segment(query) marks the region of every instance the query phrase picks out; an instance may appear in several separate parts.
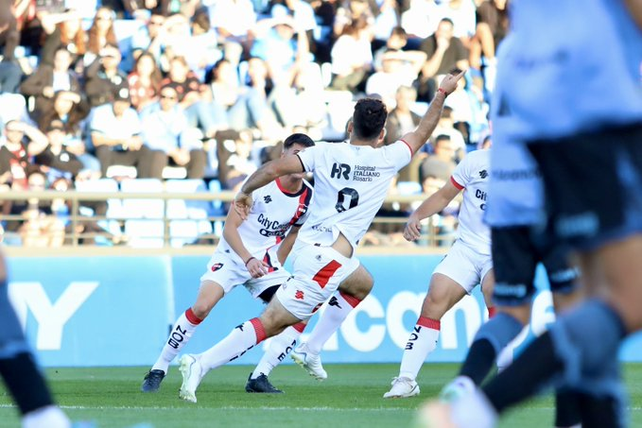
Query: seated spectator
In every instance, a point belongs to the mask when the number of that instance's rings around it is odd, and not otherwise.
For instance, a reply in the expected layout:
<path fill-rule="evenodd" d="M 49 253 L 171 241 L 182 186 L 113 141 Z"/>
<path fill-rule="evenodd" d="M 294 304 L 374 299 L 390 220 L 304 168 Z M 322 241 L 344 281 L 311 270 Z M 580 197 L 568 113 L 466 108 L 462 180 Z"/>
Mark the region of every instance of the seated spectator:
<path fill-rule="evenodd" d="M 346 27 L 361 21 L 359 25 L 363 27 L 364 37 L 370 41 L 373 39 L 374 31 L 375 16 L 379 14 L 379 6 L 375 0 L 349 0 L 347 1 L 342 1 L 336 11 L 333 27 L 333 31 L 335 38 L 340 37 L 344 32 Z"/>
<path fill-rule="evenodd" d="M 152 171 L 158 167 L 153 164 L 154 159 L 150 152 L 149 148 L 144 145 L 141 135 L 141 124 L 138 114 L 131 106 L 128 91 L 123 89 L 116 94 L 113 102 L 96 108 L 92 117 L 90 126 L 91 130 L 91 139 L 98 159 L 100 163 L 102 176 L 106 176 L 108 168 L 113 165 L 136 166 L 138 178 L 152 178 Z"/>
<path fill-rule="evenodd" d="M 46 135 L 49 142 L 48 146 L 39 154 L 35 157 L 34 161 L 36 165 L 40 166 L 40 170 L 47 174 L 48 182 L 53 182 L 59 178 L 63 178 L 73 180 L 78 173 L 83 169 L 83 164 L 74 153 L 68 150 L 65 144 L 66 135 L 65 126 L 62 121 L 54 120 L 48 126 Z"/>
<path fill-rule="evenodd" d="M 366 20 L 360 19 L 345 26 L 342 33 L 337 40 L 332 48 L 331 54 L 332 60 L 332 70 L 333 78 L 329 88 L 337 90 L 343 90 L 354 92 L 364 83 L 366 78 L 372 67 L 373 60 L 367 24 Z"/>
<path fill-rule="evenodd" d="M 408 86 L 402 86 L 397 90 L 396 97 L 396 107 L 390 111 L 386 123 L 386 132 L 384 144 L 388 145 L 393 143 L 402 138 L 406 133 L 414 131 L 421 120 L 421 116 L 411 111 L 411 107 L 416 99 L 416 90 Z M 419 183 L 419 166 L 421 162 L 427 155 L 423 152 L 419 152 L 412 159 L 410 163 L 399 171 L 398 181 L 411 181 Z"/>
<path fill-rule="evenodd" d="M 172 83 L 178 92 L 179 98 L 179 103 L 183 109 L 187 109 L 200 100 L 200 89 L 201 83 L 196 75 L 191 71 L 185 58 L 181 56 L 176 56 L 170 60 L 168 76 L 161 82 L 162 87 Z"/>
<path fill-rule="evenodd" d="M 22 70 L 15 58 L 15 50 L 20 42 L 20 32 L 18 28 L 18 22 L 14 14 L 15 10 L 9 7 L 10 3 L 4 2 L 0 11 L 0 46 L 4 46 L 3 53 L 3 58 L 0 64 L 0 93 L 4 92 L 17 93 L 22 76 Z"/>
<path fill-rule="evenodd" d="M 92 107 L 99 106 L 111 102 L 115 94 L 120 92 L 123 89 L 128 89 L 128 84 L 127 77 L 123 72 L 119 70 L 119 65 L 121 61 L 121 54 L 117 46 L 109 44 L 100 51 L 100 55 L 85 71 L 85 86 L 86 94 Z"/>
<path fill-rule="evenodd" d="M 162 51 L 164 50 L 164 35 L 166 31 L 165 23 L 167 19 L 162 14 L 156 13 L 152 13 L 145 26 L 140 27 L 136 33 L 132 37 L 132 51 L 133 59 L 136 60 L 143 52 L 147 52 L 151 53 L 157 63 L 160 61 Z"/>
<path fill-rule="evenodd" d="M 185 114 L 178 104 L 178 93 L 172 83 L 161 88 L 159 102 L 152 105 L 144 111 L 141 117 L 144 144 L 153 152 L 149 155 L 154 157 L 154 167 L 151 173 L 153 178 L 162 178 L 163 169 L 168 163 L 173 166 L 186 167 L 188 178 L 203 178 L 207 159 L 202 144 L 195 146 L 192 142 L 187 140 L 188 123 Z"/>
<path fill-rule="evenodd" d="M 64 48 L 60 48 L 55 52 L 53 66 L 45 64 L 41 64 L 36 71 L 23 82 L 20 87 L 20 91 L 23 95 L 35 97 L 34 117 L 36 121 L 44 114 L 53 108 L 54 96 L 56 92 L 63 91 L 75 93 L 80 99 L 81 86 L 75 73 L 69 69 L 72 59 L 71 53 Z"/>
<path fill-rule="evenodd" d="M 314 33 L 319 29 L 313 7 L 309 2 L 302 0 L 286 0 L 282 3 L 274 3 L 271 10 L 271 15 L 275 18 L 286 15 L 291 15 L 296 23 L 300 31 L 304 32 L 307 38 L 310 52 L 314 53 L 316 50 Z"/>
<path fill-rule="evenodd" d="M 435 80 L 438 76 L 445 75 L 455 68 L 464 69 L 468 69 L 468 54 L 460 39 L 453 36 L 453 23 L 449 18 L 445 18 L 440 21 L 436 31 L 433 35 L 425 39 L 420 46 L 420 50 L 426 53 L 427 59 L 422 69 L 419 81 L 419 99 L 427 102 L 431 101 L 437 86 Z"/>
<path fill-rule="evenodd" d="M 412 86 L 413 82 L 417 79 L 419 71 L 425 60 L 425 54 L 422 52 L 415 52 L 414 59 L 411 52 L 393 51 L 388 51 L 383 55 L 382 62 L 382 69 L 369 76 L 366 83 L 366 93 L 370 95 L 375 94 L 379 95 L 390 111 L 395 108 L 396 102 L 395 98 L 398 89 L 402 86 Z"/>
<path fill-rule="evenodd" d="M 449 107 L 444 107 L 442 114 L 436 128 L 433 132 L 433 141 L 441 136 L 447 136 L 454 151 L 454 155 L 453 160 L 458 161 L 462 159 L 466 155 L 467 151 L 466 142 L 461 132 L 455 128 L 455 124 L 453 118 L 453 110 Z"/>
<path fill-rule="evenodd" d="M 133 70 L 128 77 L 128 83 L 130 91 L 132 106 L 139 112 L 149 105 L 157 102 L 162 78 L 160 71 L 157 66 L 154 56 L 148 52 L 142 52 L 136 59 Z"/>
<path fill-rule="evenodd" d="M 11 221 L 7 222 L 6 231 L 11 232 L 17 231 L 20 235 L 23 247 L 58 247 L 63 246 L 65 230 L 65 221 L 57 217 L 52 208 L 52 200 L 41 200 L 36 197 L 31 197 L 26 202 L 20 201 L 15 201 L 12 205 L 10 213 L 13 215 L 22 215 L 23 221 Z M 47 179 L 45 174 L 37 168 L 29 170 L 27 181 L 27 190 L 32 191 L 45 191 L 47 188 Z"/>
<path fill-rule="evenodd" d="M 306 62 L 310 62 L 308 39 L 304 31 L 296 28 L 296 23 L 292 17 L 284 15 L 276 18 L 270 18 L 259 21 L 255 30 L 255 40 L 250 52 L 251 56 L 263 59 L 267 65 L 269 74 L 276 87 L 283 86 L 291 86 L 300 69 Z"/>
<path fill-rule="evenodd" d="M 97 11 L 92 24 L 88 32 L 88 40 L 87 51 L 83 59 L 84 66 L 87 67 L 97 59 L 102 56 L 103 49 L 109 46 L 113 46 L 118 47 L 118 42 L 114 30 L 114 21 L 116 16 L 113 10 L 105 7 L 100 7 Z"/>
<path fill-rule="evenodd" d="M 441 187 L 449 178 L 456 165 L 454 158 L 454 148 L 449 136 L 445 135 L 440 135 L 435 138 L 433 153 L 423 160 L 420 167 L 420 176 L 421 182 L 425 189 L 427 185 L 426 178 L 434 178 L 446 180 L 438 186 L 435 190 Z M 430 182 L 434 185 L 440 183 Z"/>
<path fill-rule="evenodd" d="M 484 62 L 486 67 L 484 71 L 484 79 L 487 89 L 491 90 L 494 86 L 494 76 L 496 64 L 496 60 L 495 55 L 497 47 L 506 35 L 509 30 L 507 0 L 485 0 L 477 7 L 476 16 L 477 23 L 476 30 L 471 42 L 470 55 L 470 62 L 472 70 L 477 70 L 474 83 L 478 88 L 482 89 L 481 78 L 482 63 Z"/>
<path fill-rule="evenodd" d="M 5 124 L 3 135 L 0 138 L 0 176 L 11 177 L 12 189 L 17 190 L 23 189 L 27 187 L 27 170 L 33 163 L 33 157 L 41 153 L 48 146 L 48 140 L 46 136 L 36 128 L 25 123 L 13 119 Z"/>
<path fill-rule="evenodd" d="M 192 18 L 190 26 L 191 32 L 189 39 L 189 47 L 185 53 L 186 59 L 190 67 L 195 73 L 201 81 L 204 81 L 207 70 L 215 63 L 223 57 L 223 53 L 218 41 L 219 36 L 211 26 L 208 13 L 206 9 L 201 9 L 196 12 Z"/>
<path fill-rule="evenodd" d="M 223 169 L 221 164 L 219 167 L 219 174 L 222 174 L 219 179 L 225 188 L 232 191 L 238 191 L 246 178 L 258 169 L 256 162 L 250 160 L 252 144 L 252 140 L 247 133 L 240 133 L 236 140 L 227 140 L 222 143 L 225 150 L 229 152 L 229 156 L 225 163 L 225 168 Z"/>
<path fill-rule="evenodd" d="M 82 26 L 82 20 L 77 12 L 71 10 L 63 13 L 51 13 L 43 11 L 38 14 L 46 37 L 41 54 L 41 64 L 53 65 L 55 54 L 59 49 L 66 49 L 72 56 L 72 64 L 76 64 L 83 57 L 86 52 L 87 46 L 87 36 Z"/>
<path fill-rule="evenodd" d="M 470 45 L 470 41 L 475 32 L 476 16 L 476 6 L 474 0 L 451 0 L 447 2 L 442 2 L 439 6 L 439 13 L 441 18 L 449 18 L 453 23 L 453 35 L 461 40 L 463 44 L 467 49 Z"/>

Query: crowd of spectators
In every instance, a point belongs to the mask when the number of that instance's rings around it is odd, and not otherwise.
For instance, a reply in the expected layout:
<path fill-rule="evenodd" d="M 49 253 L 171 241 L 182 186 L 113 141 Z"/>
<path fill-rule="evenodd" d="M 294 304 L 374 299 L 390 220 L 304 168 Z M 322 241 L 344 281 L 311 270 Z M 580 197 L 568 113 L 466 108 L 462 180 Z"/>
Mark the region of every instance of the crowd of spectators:
<path fill-rule="evenodd" d="M 443 75 L 454 68 L 470 69 L 458 90 L 447 99 L 447 107 L 432 140 L 398 177 L 398 183 L 414 183 L 428 193 L 439 187 L 466 152 L 481 145 L 487 133 L 488 98 L 493 86 L 496 47 L 507 31 L 506 0 L 59 0 L 0 0 L 0 130 L 0 187 L 15 190 L 31 188 L 29 180 L 73 188 L 75 182 L 103 177 L 174 178 L 176 169 L 183 178 L 218 179 L 224 189 L 233 189 L 263 161 L 278 153 L 278 145 L 290 132 L 305 132 L 317 140 L 343 140 L 347 114 L 358 97 L 379 96 L 389 107 L 386 145 L 416 126 Z M 3 203 L 3 213 L 15 212 L 17 208 Z"/>

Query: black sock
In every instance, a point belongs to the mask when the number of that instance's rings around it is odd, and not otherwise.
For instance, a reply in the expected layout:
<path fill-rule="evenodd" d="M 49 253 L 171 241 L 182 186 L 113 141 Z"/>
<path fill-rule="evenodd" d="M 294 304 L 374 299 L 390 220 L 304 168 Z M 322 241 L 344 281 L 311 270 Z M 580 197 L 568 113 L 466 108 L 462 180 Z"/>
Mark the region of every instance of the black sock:
<path fill-rule="evenodd" d="M 580 394 L 574 391 L 566 390 L 557 390 L 555 397 L 556 414 L 555 415 L 555 427 L 571 427 L 580 424 L 581 420 L 580 407 L 580 401 L 581 397 Z"/>
<path fill-rule="evenodd" d="M 30 412 L 53 404 L 53 402 L 47 386 L 30 353 L 21 353 L 12 358 L 4 359 L 0 359 L 0 373 L 20 410 L 23 415 Z"/>
<path fill-rule="evenodd" d="M 552 380 L 552 377 L 563 370 L 563 363 L 556 355 L 550 332 L 546 332 L 534 341 L 527 348 L 512 364 L 482 388 L 484 393 L 498 413 L 515 404 L 520 402 L 536 393 Z"/>
<path fill-rule="evenodd" d="M 580 397 L 580 407 L 582 428 L 600 428 L 604 427 L 615 428 L 622 428 L 626 426 L 622 403 L 611 396 L 597 397 L 582 394 Z"/>
<path fill-rule="evenodd" d="M 491 370 L 495 362 L 497 356 L 494 348 L 488 339 L 481 339 L 473 342 L 459 373 L 460 376 L 468 376 L 477 385 L 481 384 Z"/>

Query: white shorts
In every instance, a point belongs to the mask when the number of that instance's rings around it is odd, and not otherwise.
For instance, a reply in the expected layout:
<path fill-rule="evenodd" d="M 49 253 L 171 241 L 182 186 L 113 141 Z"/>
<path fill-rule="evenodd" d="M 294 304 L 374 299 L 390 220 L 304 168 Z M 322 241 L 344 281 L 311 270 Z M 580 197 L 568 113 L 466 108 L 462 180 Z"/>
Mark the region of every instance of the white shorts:
<path fill-rule="evenodd" d="M 346 258 L 331 247 L 324 247 L 301 243 L 291 254 L 296 255 L 293 261 L 293 276 L 277 290 L 276 296 L 282 305 L 291 313 L 300 320 L 308 320 L 319 308 L 337 289 L 340 283 L 344 280 L 358 268 L 360 263 L 356 257 Z"/>
<path fill-rule="evenodd" d="M 268 288 L 285 283 L 292 276 L 288 271 L 283 268 L 276 257 L 271 257 L 272 263 L 272 268 L 268 274 L 260 278 L 252 278 L 248 270 L 237 257 L 221 252 L 216 251 L 208 263 L 207 270 L 200 278 L 201 282 L 206 281 L 211 281 L 220 285 L 226 294 L 239 285 L 243 285 L 249 291 L 253 298 L 258 298 L 259 295 Z"/>
<path fill-rule="evenodd" d="M 433 274 L 438 273 L 442 274 L 450 278 L 462 286 L 467 293 L 470 293 L 476 285 L 481 284 L 486 275 L 493 267 L 491 254 L 481 254 L 470 247 L 464 244 L 460 240 L 456 240 L 448 253 L 435 269 Z"/>

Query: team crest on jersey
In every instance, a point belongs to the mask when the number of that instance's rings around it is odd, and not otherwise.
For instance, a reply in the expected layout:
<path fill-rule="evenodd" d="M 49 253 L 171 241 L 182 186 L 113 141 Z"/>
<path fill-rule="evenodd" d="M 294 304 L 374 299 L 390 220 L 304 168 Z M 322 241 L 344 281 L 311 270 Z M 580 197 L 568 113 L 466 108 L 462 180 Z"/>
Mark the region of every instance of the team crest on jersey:
<path fill-rule="evenodd" d="M 300 290 L 297 290 L 295 293 L 295 299 L 302 300 L 304 299 L 304 292 Z"/>
<path fill-rule="evenodd" d="M 273 200 L 272 199 L 270 195 L 267 195 L 263 197 L 264 201 L 264 203 L 268 204 L 269 203 Z"/>
<path fill-rule="evenodd" d="M 480 178 L 482 179 L 486 179 L 488 177 L 488 173 L 486 169 L 479 171 Z"/>
<path fill-rule="evenodd" d="M 212 265 L 211 270 L 213 272 L 215 272 L 221 269 L 224 265 L 223 263 L 216 263 Z"/>

